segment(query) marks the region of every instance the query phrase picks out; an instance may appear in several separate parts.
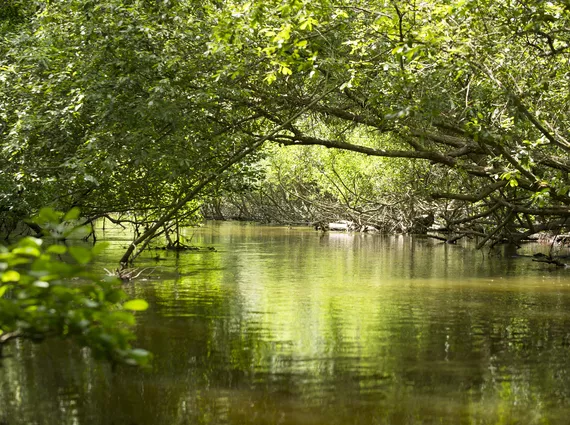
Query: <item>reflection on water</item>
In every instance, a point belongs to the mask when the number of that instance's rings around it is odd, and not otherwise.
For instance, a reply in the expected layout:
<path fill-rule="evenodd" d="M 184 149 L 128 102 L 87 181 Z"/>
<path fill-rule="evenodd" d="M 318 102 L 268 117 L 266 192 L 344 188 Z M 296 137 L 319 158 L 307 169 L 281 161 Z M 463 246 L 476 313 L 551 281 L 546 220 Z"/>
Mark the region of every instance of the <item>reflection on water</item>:
<path fill-rule="evenodd" d="M 141 266 L 155 267 L 158 278 L 139 282 L 126 288 L 134 295 L 146 298 L 152 307 L 138 316 L 137 344 L 155 353 L 154 369 L 147 372 L 124 367 L 113 369 L 90 359 L 89 354 L 61 341 L 35 346 L 28 343 L 15 345 L 0 371 L 0 424 L 124 424 L 128 425 L 195 424 L 566 424 L 570 415 L 570 279 L 567 271 L 555 271 L 526 259 L 493 259 L 469 247 L 448 246 L 421 239 L 345 234 L 319 234 L 308 229 L 293 229 L 222 223 L 187 231 L 193 243 L 217 248 L 217 252 L 160 253 L 165 261 L 154 262 L 152 253 L 139 261 Z M 98 267 L 112 265 L 121 252 L 122 238 L 116 235 L 111 249 Z"/>

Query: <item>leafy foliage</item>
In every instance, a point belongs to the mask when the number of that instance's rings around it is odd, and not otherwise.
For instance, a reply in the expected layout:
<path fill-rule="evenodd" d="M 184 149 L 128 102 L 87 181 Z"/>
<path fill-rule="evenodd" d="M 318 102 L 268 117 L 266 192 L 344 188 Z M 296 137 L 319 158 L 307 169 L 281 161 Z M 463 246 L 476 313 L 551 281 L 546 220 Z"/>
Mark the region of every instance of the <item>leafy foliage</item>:
<path fill-rule="evenodd" d="M 109 277 L 102 280 L 85 269 L 94 256 L 105 247 L 101 243 L 91 249 L 80 246 L 67 246 L 55 243 L 48 246 L 44 240 L 27 236 L 8 248 L 0 246 L 0 355 L 3 345 L 16 338 L 24 338 L 39 341 L 49 337 L 71 338 L 82 346 L 89 347 L 95 356 L 115 362 L 122 362 L 144 366 L 149 364 L 150 356 L 147 351 L 130 346 L 134 336 L 130 329 L 135 323 L 135 317 L 127 310 L 138 311 L 146 309 L 147 303 L 142 300 L 126 300 L 126 295 L 117 279 Z M 43 223 L 48 222 L 52 224 L 51 236 L 69 236 L 82 229 L 72 222 L 79 218 L 77 210 L 71 211 L 66 215 L 43 208 L 36 220 Z"/>
<path fill-rule="evenodd" d="M 249 139 L 234 134 L 231 121 L 243 119 L 236 109 L 229 118 L 225 116 L 228 104 L 212 84 L 219 65 L 218 58 L 205 56 L 200 34 L 207 33 L 209 22 L 198 18 L 203 12 L 199 5 L 182 2 L 169 5 L 159 5 L 144 1 L 126 2 L 112 0 L 103 2 L 65 1 L 28 9 L 28 21 L 16 27 L 7 27 L 0 39 L 0 119 L 2 130 L 0 212 L 7 217 L 25 217 L 38 211 L 41 205 L 51 205 L 63 211 L 78 205 L 90 220 L 108 213 L 135 215 L 135 221 L 148 225 L 159 218 L 198 184 L 209 179 L 213 181 L 216 173 L 247 145 Z M 195 196 L 178 211 L 180 218 L 191 217 L 199 197 Z M 247 161 L 242 161 L 242 167 L 235 170 L 234 179 L 247 170 Z M 224 93 L 231 96 L 228 84 L 223 86 Z"/>
<path fill-rule="evenodd" d="M 567 139 L 568 117 L 568 58 L 570 47 L 565 28 L 570 20 L 570 8 L 564 3 L 487 2 L 460 0 L 445 2 L 287 2 L 264 2 L 263 6 L 243 6 L 230 43 L 253 46 L 251 56 L 257 50 L 261 64 L 247 74 L 256 100 L 256 108 L 275 123 L 282 122 L 282 111 L 310 105 L 310 112 L 271 139 L 286 146 L 318 145 L 387 158 L 405 158 L 432 163 L 433 177 L 418 198 L 418 202 L 429 202 L 445 220 L 445 230 L 457 236 L 483 236 L 483 242 L 519 241 L 541 230 L 563 228 L 570 211 L 570 199 L 567 195 L 570 145 Z M 280 72 L 275 63 L 275 54 L 286 55 L 299 66 L 287 65 L 293 72 Z M 296 54 L 295 46 L 301 39 L 308 56 Z M 311 16 L 311 28 L 298 22 L 299 16 Z M 273 73 L 265 85 L 255 84 L 266 72 Z"/>
<path fill-rule="evenodd" d="M 540 230 L 559 228 L 570 214 L 568 142 L 569 68 L 570 40 L 567 33 L 570 13 L 567 3 L 458 0 L 439 2 L 319 0 L 194 2 L 183 0 L 156 3 L 142 0 L 68 1 L 45 3 L 10 1 L 10 12 L 2 15 L 0 39 L 0 130 L 2 134 L 0 162 L 0 210 L 6 229 L 44 204 L 66 210 L 78 205 L 90 221 L 110 213 L 119 222 L 133 222 L 143 229 L 123 259 L 128 261 L 133 250 L 161 232 L 168 232 L 177 220 L 190 221 L 203 200 L 223 191 L 228 197 L 249 186 L 260 148 L 267 141 L 289 146 L 317 145 L 390 159 L 396 170 L 404 160 L 429 165 L 432 175 L 423 191 L 413 191 L 422 206 L 428 204 L 445 219 L 445 230 L 451 233 L 517 242 Z M 402 178 L 403 187 L 413 178 Z"/>

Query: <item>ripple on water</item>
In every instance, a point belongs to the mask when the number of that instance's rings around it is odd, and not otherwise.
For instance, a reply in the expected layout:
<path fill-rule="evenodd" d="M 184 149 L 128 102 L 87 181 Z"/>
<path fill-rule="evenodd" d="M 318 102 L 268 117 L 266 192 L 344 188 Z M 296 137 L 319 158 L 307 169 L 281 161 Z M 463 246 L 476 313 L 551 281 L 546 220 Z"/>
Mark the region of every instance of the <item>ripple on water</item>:
<path fill-rule="evenodd" d="M 563 271 L 547 272 L 527 259 L 488 258 L 466 246 L 451 247 L 415 238 L 341 234 L 319 235 L 306 229 L 289 229 L 226 223 L 188 231 L 193 243 L 215 247 L 219 252 L 164 254 L 158 270 L 161 280 L 153 279 L 126 287 L 133 295 L 149 300 L 150 310 L 138 314 L 137 343 L 155 354 L 154 370 L 145 372 L 127 368 L 109 369 L 69 345 L 52 344 L 14 349 L 15 356 L 0 373 L 0 419 L 9 418 L 11 424 L 190 424 L 434 424 L 566 424 L 570 413 L 570 280 Z M 143 255 L 140 260 L 143 266 L 155 264 Z M 113 256 L 121 249 L 110 249 Z"/>

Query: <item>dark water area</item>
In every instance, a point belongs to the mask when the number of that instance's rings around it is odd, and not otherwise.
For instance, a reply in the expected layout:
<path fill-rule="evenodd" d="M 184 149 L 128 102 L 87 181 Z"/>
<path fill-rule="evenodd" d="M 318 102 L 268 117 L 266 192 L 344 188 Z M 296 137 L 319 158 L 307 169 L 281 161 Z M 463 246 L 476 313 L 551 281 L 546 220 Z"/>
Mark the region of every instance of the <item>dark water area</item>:
<path fill-rule="evenodd" d="M 205 227 L 185 231 L 192 244 L 215 247 L 217 251 L 179 253 L 159 251 L 142 255 L 137 266 L 153 268 L 152 277 L 125 286 L 130 295 L 148 300 L 150 309 L 137 314 L 137 345 L 154 353 L 153 370 L 144 371 L 122 366 L 113 369 L 107 364 L 92 360 L 88 352 L 57 340 L 38 345 L 19 342 L 10 347 L 11 356 L 0 369 L 0 425 L 38 424 L 93 425 L 218 424 L 395 424 L 570 424 L 570 271 L 533 262 L 528 258 L 489 256 L 469 246 L 450 246 L 420 238 L 334 233 L 321 235 L 309 229 L 273 227 L 236 223 L 210 223 Z M 129 236 L 110 232 L 111 247 L 95 268 L 113 268 Z M 527 252 L 545 248 L 527 245 Z"/>

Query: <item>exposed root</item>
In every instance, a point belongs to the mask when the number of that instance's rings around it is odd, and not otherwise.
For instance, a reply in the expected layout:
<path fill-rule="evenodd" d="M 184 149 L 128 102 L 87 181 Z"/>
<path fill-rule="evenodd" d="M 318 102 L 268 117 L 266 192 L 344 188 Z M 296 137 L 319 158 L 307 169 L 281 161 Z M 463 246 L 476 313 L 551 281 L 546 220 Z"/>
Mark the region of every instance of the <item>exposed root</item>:
<path fill-rule="evenodd" d="M 116 277 L 120 279 L 124 283 L 129 282 L 139 277 L 146 271 L 150 270 L 149 275 L 156 269 L 154 268 L 145 268 L 141 269 L 137 268 L 118 268 L 113 271 L 107 270 L 109 269 L 104 268 L 108 276 Z"/>

